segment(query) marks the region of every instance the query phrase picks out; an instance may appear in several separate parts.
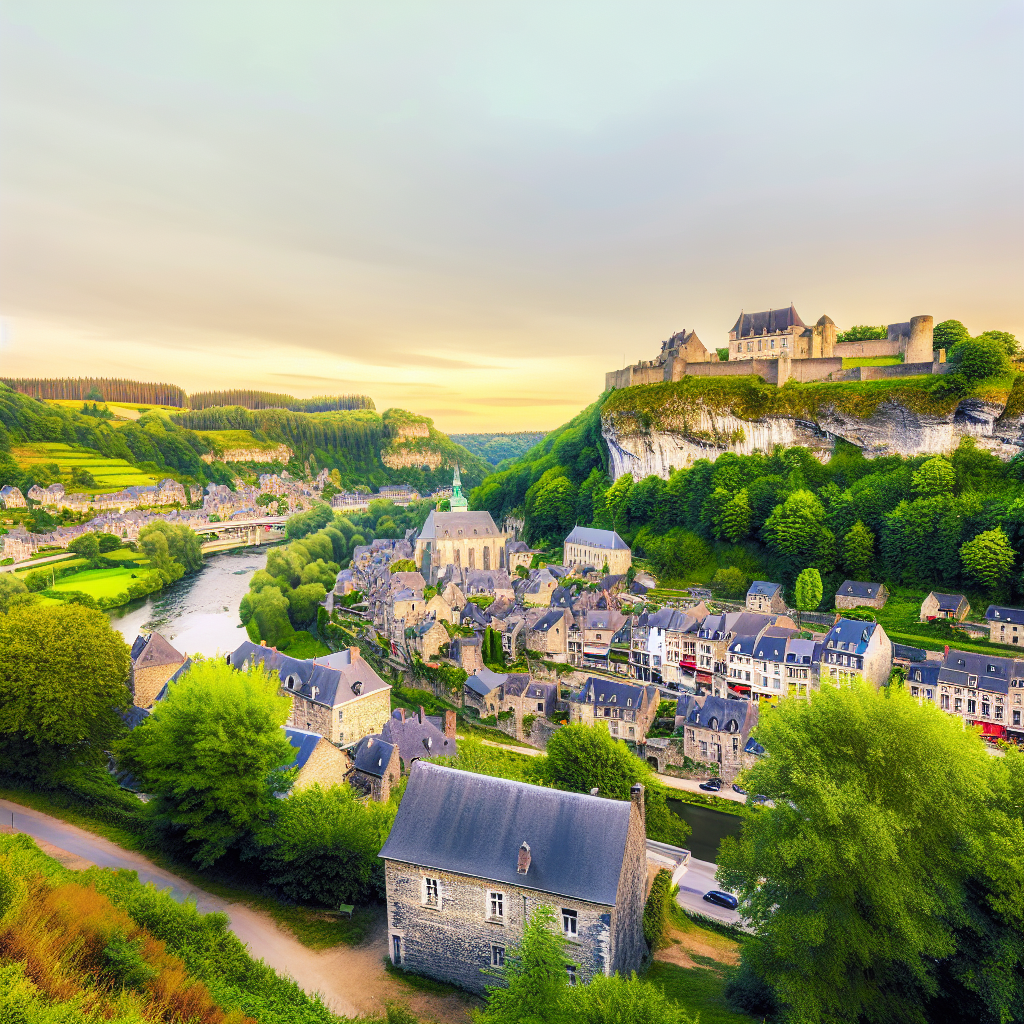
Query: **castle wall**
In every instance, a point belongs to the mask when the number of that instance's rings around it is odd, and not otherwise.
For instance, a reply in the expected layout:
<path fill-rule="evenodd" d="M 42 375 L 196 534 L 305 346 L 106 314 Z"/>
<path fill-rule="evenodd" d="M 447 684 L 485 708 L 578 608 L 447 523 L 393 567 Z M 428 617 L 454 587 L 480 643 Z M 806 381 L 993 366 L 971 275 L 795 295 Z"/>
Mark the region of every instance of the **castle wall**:
<path fill-rule="evenodd" d="M 931 362 L 905 363 L 887 366 L 862 366 L 846 371 L 847 379 L 852 380 L 872 380 L 906 376 L 949 373 L 952 369 L 952 365 L 944 362 L 935 361 Z"/>
<path fill-rule="evenodd" d="M 797 359 L 790 360 L 789 379 L 803 383 L 825 380 L 831 376 L 835 377 L 842 373 L 842 358 L 835 357 L 831 358 Z"/>
<path fill-rule="evenodd" d="M 879 339 L 836 343 L 834 353 L 837 357 L 854 358 L 866 358 L 889 357 L 902 355 L 906 342 L 901 342 L 900 339 Z"/>

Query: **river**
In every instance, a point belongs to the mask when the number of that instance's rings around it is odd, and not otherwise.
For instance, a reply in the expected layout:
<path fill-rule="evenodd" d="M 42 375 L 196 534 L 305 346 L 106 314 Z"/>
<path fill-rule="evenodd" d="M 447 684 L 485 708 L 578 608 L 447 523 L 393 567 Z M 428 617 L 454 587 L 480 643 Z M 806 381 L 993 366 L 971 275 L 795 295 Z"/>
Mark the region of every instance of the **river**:
<path fill-rule="evenodd" d="M 246 548 L 212 555 L 204 559 L 203 568 L 196 574 L 187 576 L 161 591 L 110 612 L 111 622 L 130 645 L 141 630 L 156 630 L 183 653 L 211 656 L 231 652 L 248 637 L 238 618 L 238 607 L 253 574 L 266 565 L 267 548 Z"/>
<path fill-rule="evenodd" d="M 687 822 L 693 831 L 685 844 L 695 859 L 717 863 L 719 846 L 723 837 L 739 835 L 743 820 L 739 816 L 669 798 L 667 802 L 671 811 Z"/>

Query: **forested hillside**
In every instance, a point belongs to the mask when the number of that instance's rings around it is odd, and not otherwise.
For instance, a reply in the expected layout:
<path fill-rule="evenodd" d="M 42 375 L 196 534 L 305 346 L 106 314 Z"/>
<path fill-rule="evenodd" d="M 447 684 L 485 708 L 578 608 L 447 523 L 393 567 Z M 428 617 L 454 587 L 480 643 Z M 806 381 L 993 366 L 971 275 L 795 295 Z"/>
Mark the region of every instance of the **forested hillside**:
<path fill-rule="evenodd" d="M 605 396 L 565 426 L 555 431 L 507 470 L 493 474 L 471 494 L 472 507 L 485 508 L 497 518 L 516 511 L 526 516 L 526 537 L 533 543 L 560 543 L 575 523 L 615 529 L 669 581 L 684 578 L 702 565 L 734 566 L 791 585 L 800 571 L 812 565 L 823 573 L 826 594 L 846 576 L 951 590 L 968 587 L 1006 601 L 1024 592 L 1024 453 L 1005 463 L 965 438 L 950 456 L 866 458 L 859 448 L 839 442 L 829 462 L 821 463 L 805 448 L 795 447 L 746 456 L 723 453 L 712 463 L 704 458 L 664 479 L 654 476 L 636 481 L 628 474 L 611 483 L 600 426 Z"/>
<path fill-rule="evenodd" d="M 219 406 L 239 406 L 251 410 L 280 409 L 302 412 L 344 411 L 375 408 L 373 401 L 369 396 L 354 394 L 331 396 L 316 396 L 309 399 L 298 399 L 286 394 L 278 394 L 260 391 L 236 390 L 202 392 L 188 396 L 187 406 L 194 411 Z"/>
<path fill-rule="evenodd" d="M 461 445 L 491 464 L 496 466 L 505 460 L 518 458 L 545 438 L 544 432 L 533 432 L 465 434 L 455 434 L 449 435 L 454 442 Z"/>

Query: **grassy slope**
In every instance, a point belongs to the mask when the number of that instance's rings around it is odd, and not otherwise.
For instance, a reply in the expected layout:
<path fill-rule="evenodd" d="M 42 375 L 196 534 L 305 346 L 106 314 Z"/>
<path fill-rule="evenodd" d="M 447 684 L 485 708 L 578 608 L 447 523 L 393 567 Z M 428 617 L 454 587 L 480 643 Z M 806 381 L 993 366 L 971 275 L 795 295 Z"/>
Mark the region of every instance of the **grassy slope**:
<path fill-rule="evenodd" d="M 60 469 L 65 489 L 69 493 L 79 492 L 94 494 L 114 492 L 128 486 L 156 484 L 160 478 L 143 472 L 122 459 L 110 458 L 94 451 L 74 449 L 64 443 L 38 442 L 12 447 L 11 453 L 19 467 L 26 468 L 33 465 L 56 463 Z M 70 473 L 73 468 L 89 471 L 96 481 L 96 487 L 86 487 L 70 483 Z"/>
<path fill-rule="evenodd" d="M 261 441 L 256 438 L 250 430 L 206 430 L 197 432 L 212 444 L 218 455 L 228 450 L 235 449 L 254 449 L 260 451 L 271 451 L 279 447 L 279 442 Z"/>
<path fill-rule="evenodd" d="M 52 589 L 59 592 L 80 592 L 85 593 L 97 599 L 114 597 L 127 589 L 134 576 L 141 578 L 149 574 L 145 571 L 132 568 L 106 568 L 79 572 L 57 582 Z"/>

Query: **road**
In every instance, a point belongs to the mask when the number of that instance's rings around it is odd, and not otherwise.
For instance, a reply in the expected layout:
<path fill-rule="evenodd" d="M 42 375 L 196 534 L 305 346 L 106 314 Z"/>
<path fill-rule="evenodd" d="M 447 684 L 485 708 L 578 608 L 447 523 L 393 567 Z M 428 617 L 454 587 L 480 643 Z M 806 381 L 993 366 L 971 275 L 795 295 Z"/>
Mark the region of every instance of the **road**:
<path fill-rule="evenodd" d="M 691 858 L 686 871 L 680 879 L 677 901 L 680 905 L 691 912 L 700 913 L 728 924 L 741 925 L 741 919 L 739 913 L 705 901 L 702 896 L 711 889 L 723 889 L 714 877 L 718 868 L 716 864 Z"/>
<path fill-rule="evenodd" d="M 341 945 L 319 952 L 308 949 L 266 914 L 213 895 L 160 868 L 140 854 L 123 849 L 108 840 L 37 811 L 0 798 L 0 826 L 9 829 L 13 821 L 14 828 L 58 849 L 44 851 L 67 863 L 69 858 L 59 856 L 63 850 L 82 860 L 67 865 L 77 870 L 87 863 L 136 871 L 141 881 L 153 883 L 158 889 L 169 889 L 177 900 L 194 899 L 200 912 L 221 911 L 228 916 L 230 928 L 247 947 L 253 958 L 261 959 L 280 974 L 294 979 L 308 994 L 320 993 L 327 1007 L 341 1016 L 382 1015 L 386 1000 L 406 1003 L 417 1017 L 461 1024 L 468 1022 L 468 1004 L 459 996 L 440 997 L 413 991 L 382 970 L 382 959 L 387 948 L 386 923 L 382 917 L 371 936 L 357 948 Z"/>
<path fill-rule="evenodd" d="M 70 552 L 63 552 L 58 554 L 48 556 L 36 559 L 31 559 L 10 565 L 4 566 L 0 566 L 0 572 L 14 572 L 34 568 L 38 566 L 52 562 L 76 557 L 74 553 Z"/>
<path fill-rule="evenodd" d="M 706 796 L 713 796 L 734 801 L 742 804 L 746 802 L 747 797 L 732 790 L 731 785 L 723 784 L 723 788 L 714 794 L 700 789 L 700 783 L 694 780 L 682 779 L 661 774 L 657 774 L 658 780 L 670 788 L 697 793 Z"/>

